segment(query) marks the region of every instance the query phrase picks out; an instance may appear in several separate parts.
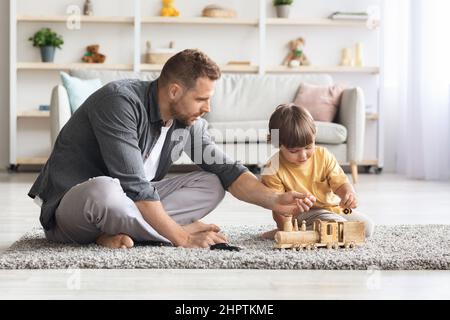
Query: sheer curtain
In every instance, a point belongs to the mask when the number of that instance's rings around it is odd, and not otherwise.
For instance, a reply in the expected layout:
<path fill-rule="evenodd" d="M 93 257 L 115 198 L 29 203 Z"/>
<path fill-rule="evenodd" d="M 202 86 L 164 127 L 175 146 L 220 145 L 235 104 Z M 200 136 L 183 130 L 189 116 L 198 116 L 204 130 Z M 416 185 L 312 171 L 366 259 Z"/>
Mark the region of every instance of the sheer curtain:
<path fill-rule="evenodd" d="M 450 0 L 396 0 L 385 2 L 384 23 L 384 93 L 382 97 L 383 108 L 395 108 L 386 112 L 397 119 L 390 124 L 396 126 L 396 130 L 390 131 L 396 135 L 390 137 L 396 141 L 392 146 L 396 153 L 396 170 L 410 178 L 432 180 L 450 180 L 450 16 Z"/>

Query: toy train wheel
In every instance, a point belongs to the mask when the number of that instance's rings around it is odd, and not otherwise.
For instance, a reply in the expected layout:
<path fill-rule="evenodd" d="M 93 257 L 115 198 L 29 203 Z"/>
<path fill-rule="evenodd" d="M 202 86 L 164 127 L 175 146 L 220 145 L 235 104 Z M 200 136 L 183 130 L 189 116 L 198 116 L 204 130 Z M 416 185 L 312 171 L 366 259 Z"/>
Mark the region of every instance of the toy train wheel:
<path fill-rule="evenodd" d="M 318 246 L 315 242 L 313 245 L 312 243 L 312 248 L 313 250 L 317 250 L 318 248 Z"/>
<path fill-rule="evenodd" d="M 306 250 L 312 250 L 312 246 L 309 244 L 308 243 L 305 247 Z"/>
<path fill-rule="evenodd" d="M 344 245 L 345 249 L 349 249 L 350 247 L 350 243 L 346 242 Z"/>
<path fill-rule="evenodd" d="M 350 248 L 355 248 L 356 245 L 355 242 L 352 242 L 349 244 Z"/>
<path fill-rule="evenodd" d="M 332 249 L 332 243 L 327 243 L 326 246 L 327 249 Z"/>
<path fill-rule="evenodd" d="M 342 212 L 346 215 L 348 215 L 352 213 L 352 209 L 348 208 L 344 208 Z"/>
<path fill-rule="evenodd" d="M 334 243 L 332 247 L 334 248 L 332 249 L 339 249 L 339 244 L 338 243 Z"/>

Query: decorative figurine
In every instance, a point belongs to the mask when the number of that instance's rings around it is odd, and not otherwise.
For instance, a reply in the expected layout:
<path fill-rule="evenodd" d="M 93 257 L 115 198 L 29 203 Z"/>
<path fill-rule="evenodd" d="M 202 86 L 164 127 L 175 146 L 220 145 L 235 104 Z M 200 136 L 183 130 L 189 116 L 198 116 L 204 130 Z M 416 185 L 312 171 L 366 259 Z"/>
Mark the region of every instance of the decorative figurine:
<path fill-rule="evenodd" d="M 84 4 L 83 14 L 88 16 L 92 16 L 93 14 L 93 6 L 91 1 L 90 0 L 86 0 Z"/>
<path fill-rule="evenodd" d="M 91 46 L 87 46 L 87 52 L 83 55 L 82 60 L 83 61 L 87 63 L 102 63 L 105 61 L 106 57 L 104 54 L 99 53 L 99 45 L 89 45 Z"/>
<path fill-rule="evenodd" d="M 285 58 L 282 64 L 291 67 L 306 66 L 311 64 L 304 53 L 303 48 L 305 44 L 305 40 L 301 37 L 296 39 L 289 42 L 288 46 L 290 51 Z"/>
<path fill-rule="evenodd" d="M 180 15 L 179 11 L 173 6 L 174 0 L 162 0 L 163 7 L 161 10 L 160 15 L 164 17 L 176 17 Z"/>

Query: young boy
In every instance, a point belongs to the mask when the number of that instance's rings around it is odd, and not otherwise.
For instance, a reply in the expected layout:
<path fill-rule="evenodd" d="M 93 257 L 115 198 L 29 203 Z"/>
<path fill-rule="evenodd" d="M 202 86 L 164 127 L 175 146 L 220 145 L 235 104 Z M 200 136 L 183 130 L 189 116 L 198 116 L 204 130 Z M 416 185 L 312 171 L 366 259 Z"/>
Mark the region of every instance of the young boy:
<path fill-rule="evenodd" d="M 269 121 L 269 141 L 275 143 L 271 136 L 272 130 L 278 130 L 279 144 L 279 150 L 266 165 L 262 174 L 262 182 L 268 187 L 278 192 L 293 191 L 314 195 L 316 201 L 311 209 L 300 214 L 294 218 L 298 219 L 299 226 L 304 219 L 307 226 L 311 226 L 314 219 L 344 221 L 364 221 L 366 229 L 366 237 L 370 237 L 373 232 L 373 223 L 369 217 L 361 213 L 354 212 L 349 215 L 342 215 L 340 211 L 344 208 L 354 209 L 358 206 L 356 194 L 347 177 L 337 162 L 335 158 L 326 148 L 315 146 L 316 129 L 313 119 L 307 110 L 302 107 L 291 105 L 281 105 L 276 108 Z M 272 238 L 277 231 L 283 229 L 284 222 L 292 217 L 286 217 L 277 212 L 273 212 L 273 217 L 277 225 L 277 229 L 264 233 L 262 238 Z"/>

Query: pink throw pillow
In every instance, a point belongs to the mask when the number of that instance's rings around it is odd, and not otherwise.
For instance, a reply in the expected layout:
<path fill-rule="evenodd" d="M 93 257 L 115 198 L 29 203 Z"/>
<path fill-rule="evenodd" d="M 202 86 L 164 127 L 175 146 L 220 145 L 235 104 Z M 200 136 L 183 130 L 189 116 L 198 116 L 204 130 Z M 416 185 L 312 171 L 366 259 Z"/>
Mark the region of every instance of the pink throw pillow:
<path fill-rule="evenodd" d="M 317 121 L 332 122 L 336 116 L 341 100 L 342 94 L 344 87 L 336 85 L 330 86 L 320 86 L 303 83 L 301 83 L 294 101 L 294 105 L 302 106 L 310 112 L 314 120 Z"/>

